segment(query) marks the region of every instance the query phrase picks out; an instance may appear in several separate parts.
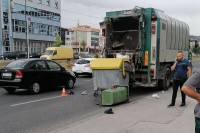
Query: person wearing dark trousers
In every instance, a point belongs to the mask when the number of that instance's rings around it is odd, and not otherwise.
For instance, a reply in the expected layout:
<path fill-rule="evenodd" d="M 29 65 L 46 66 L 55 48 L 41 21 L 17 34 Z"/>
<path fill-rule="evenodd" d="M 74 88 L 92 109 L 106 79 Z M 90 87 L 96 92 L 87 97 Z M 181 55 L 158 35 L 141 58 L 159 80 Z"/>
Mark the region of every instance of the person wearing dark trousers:
<path fill-rule="evenodd" d="M 189 77 L 190 77 L 192 73 L 191 66 L 190 62 L 186 59 L 184 59 L 184 55 L 182 51 L 180 51 L 177 53 L 177 57 L 175 62 L 171 68 L 171 71 L 174 71 L 173 88 L 173 90 L 171 102 L 168 106 L 169 107 L 175 106 L 176 101 L 177 93 L 179 87 L 181 88 L 188 78 Z M 186 100 L 186 96 L 181 90 L 182 101 L 181 105 L 179 106 L 185 106 Z"/>
<path fill-rule="evenodd" d="M 185 83 L 181 89 L 186 95 L 196 100 L 197 101 L 197 105 L 196 105 L 194 110 L 195 120 L 195 133 L 200 133 L 200 69 L 194 73 Z"/>

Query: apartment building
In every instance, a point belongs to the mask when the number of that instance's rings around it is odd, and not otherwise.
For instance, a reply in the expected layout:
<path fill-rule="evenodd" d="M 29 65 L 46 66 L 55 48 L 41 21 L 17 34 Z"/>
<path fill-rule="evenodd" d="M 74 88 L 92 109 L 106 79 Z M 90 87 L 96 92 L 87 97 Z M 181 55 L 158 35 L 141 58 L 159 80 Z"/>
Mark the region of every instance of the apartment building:
<path fill-rule="evenodd" d="M 58 33 L 60 36 L 61 18 L 61 0 L 0 0 L 0 14 L 1 18 L 0 25 L 0 54 L 1 54 L 7 51 L 26 51 L 30 53 L 37 52 L 42 52 L 48 47 L 54 45 L 55 37 Z"/>
<path fill-rule="evenodd" d="M 96 51 L 100 50 L 99 39 L 99 37 L 100 29 L 93 28 L 87 25 L 79 25 L 75 27 L 69 28 L 68 33 L 66 37 L 67 39 L 66 38 L 66 43 L 67 45 L 71 45 L 73 48 L 75 52 L 79 52 L 80 51 L 81 43 L 84 41 L 86 44 L 86 51 L 92 53 L 96 52 Z"/>

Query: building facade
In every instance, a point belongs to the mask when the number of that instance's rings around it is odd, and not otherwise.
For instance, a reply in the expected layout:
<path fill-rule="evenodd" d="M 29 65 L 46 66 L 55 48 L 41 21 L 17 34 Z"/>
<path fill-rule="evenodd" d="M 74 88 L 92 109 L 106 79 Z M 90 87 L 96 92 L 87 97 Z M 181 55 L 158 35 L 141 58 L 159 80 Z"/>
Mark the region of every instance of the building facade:
<path fill-rule="evenodd" d="M 55 40 L 55 37 L 58 33 L 60 36 L 60 30 L 61 24 L 60 20 L 61 18 L 60 13 L 61 15 L 61 0 L 0 0 L 0 15 L 2 19 L 1 18 L 0 25 L 0 41 L 1 39 L 0 46 L 0 54 L 1 54 L 7 51 L 26 51 L 30 53 L 37 52 L 42 52 L 48 47 L 53 45 Z"/>
<path fill-rule="evenodd" d="M 81 43 L 84 41 L 86 44 L 85 51 L 90 52 L 88 53 L 93 53 L 99 50 L 100 50 L 99 39 L 100 29 L 91 28 L 90 26 L 86 25 L 79 25 L 76 27 L 69 28 L 68 34 L 67 34 L 66 38 L 67 42 L 66 40 L 67 45 L 71 45 L 73 48 L 75 52 L 80 51 Z"/>

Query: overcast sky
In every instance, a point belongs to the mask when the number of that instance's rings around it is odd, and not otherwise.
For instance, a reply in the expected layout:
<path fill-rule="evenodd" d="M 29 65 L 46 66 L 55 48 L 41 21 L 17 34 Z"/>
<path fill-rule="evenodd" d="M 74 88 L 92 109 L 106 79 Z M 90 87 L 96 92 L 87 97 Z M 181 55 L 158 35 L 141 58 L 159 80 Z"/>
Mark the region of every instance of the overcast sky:
<path fill-rule="evenodd" d="M 69 28 L 77 25 L 78 22 L 81 25 L 89 25 L 95 28 L 99 28 L 99 22 L 103 21 L 103 17 L 104 19 L 106 11 L 125 10 L 132 9 L 136 6 L 145 7 L 143 8 L 151 7 L 162 10 L 163 11 L 169 16 L 180 20 L 187 23 L 189 25 L 190 29 L 190 34 L 192 35 L 196 35 L 200 36 L 200 0 L 61 0 L 61 26 L 65 28 Z"/>

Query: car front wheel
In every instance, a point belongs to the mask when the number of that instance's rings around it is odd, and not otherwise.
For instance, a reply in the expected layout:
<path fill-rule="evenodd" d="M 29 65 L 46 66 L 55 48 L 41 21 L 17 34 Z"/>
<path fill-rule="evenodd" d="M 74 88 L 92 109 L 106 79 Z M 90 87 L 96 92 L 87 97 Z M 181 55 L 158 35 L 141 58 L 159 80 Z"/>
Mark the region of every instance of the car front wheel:
<path fill-rule="evenodd" d="M 66 85 L 67 89 L 72 89 L 74 86 L 74 80 L 72 78 L 69 78 L 68 82 L 67 80 L 67 87 Z"/>
<path fill-rule="evenodd" d="M 40 84 L 37 82 L 33 82 L 29 87 L 29 92 L 32 94 L 36 94 L 40 93 L 41 89 Z"/>

